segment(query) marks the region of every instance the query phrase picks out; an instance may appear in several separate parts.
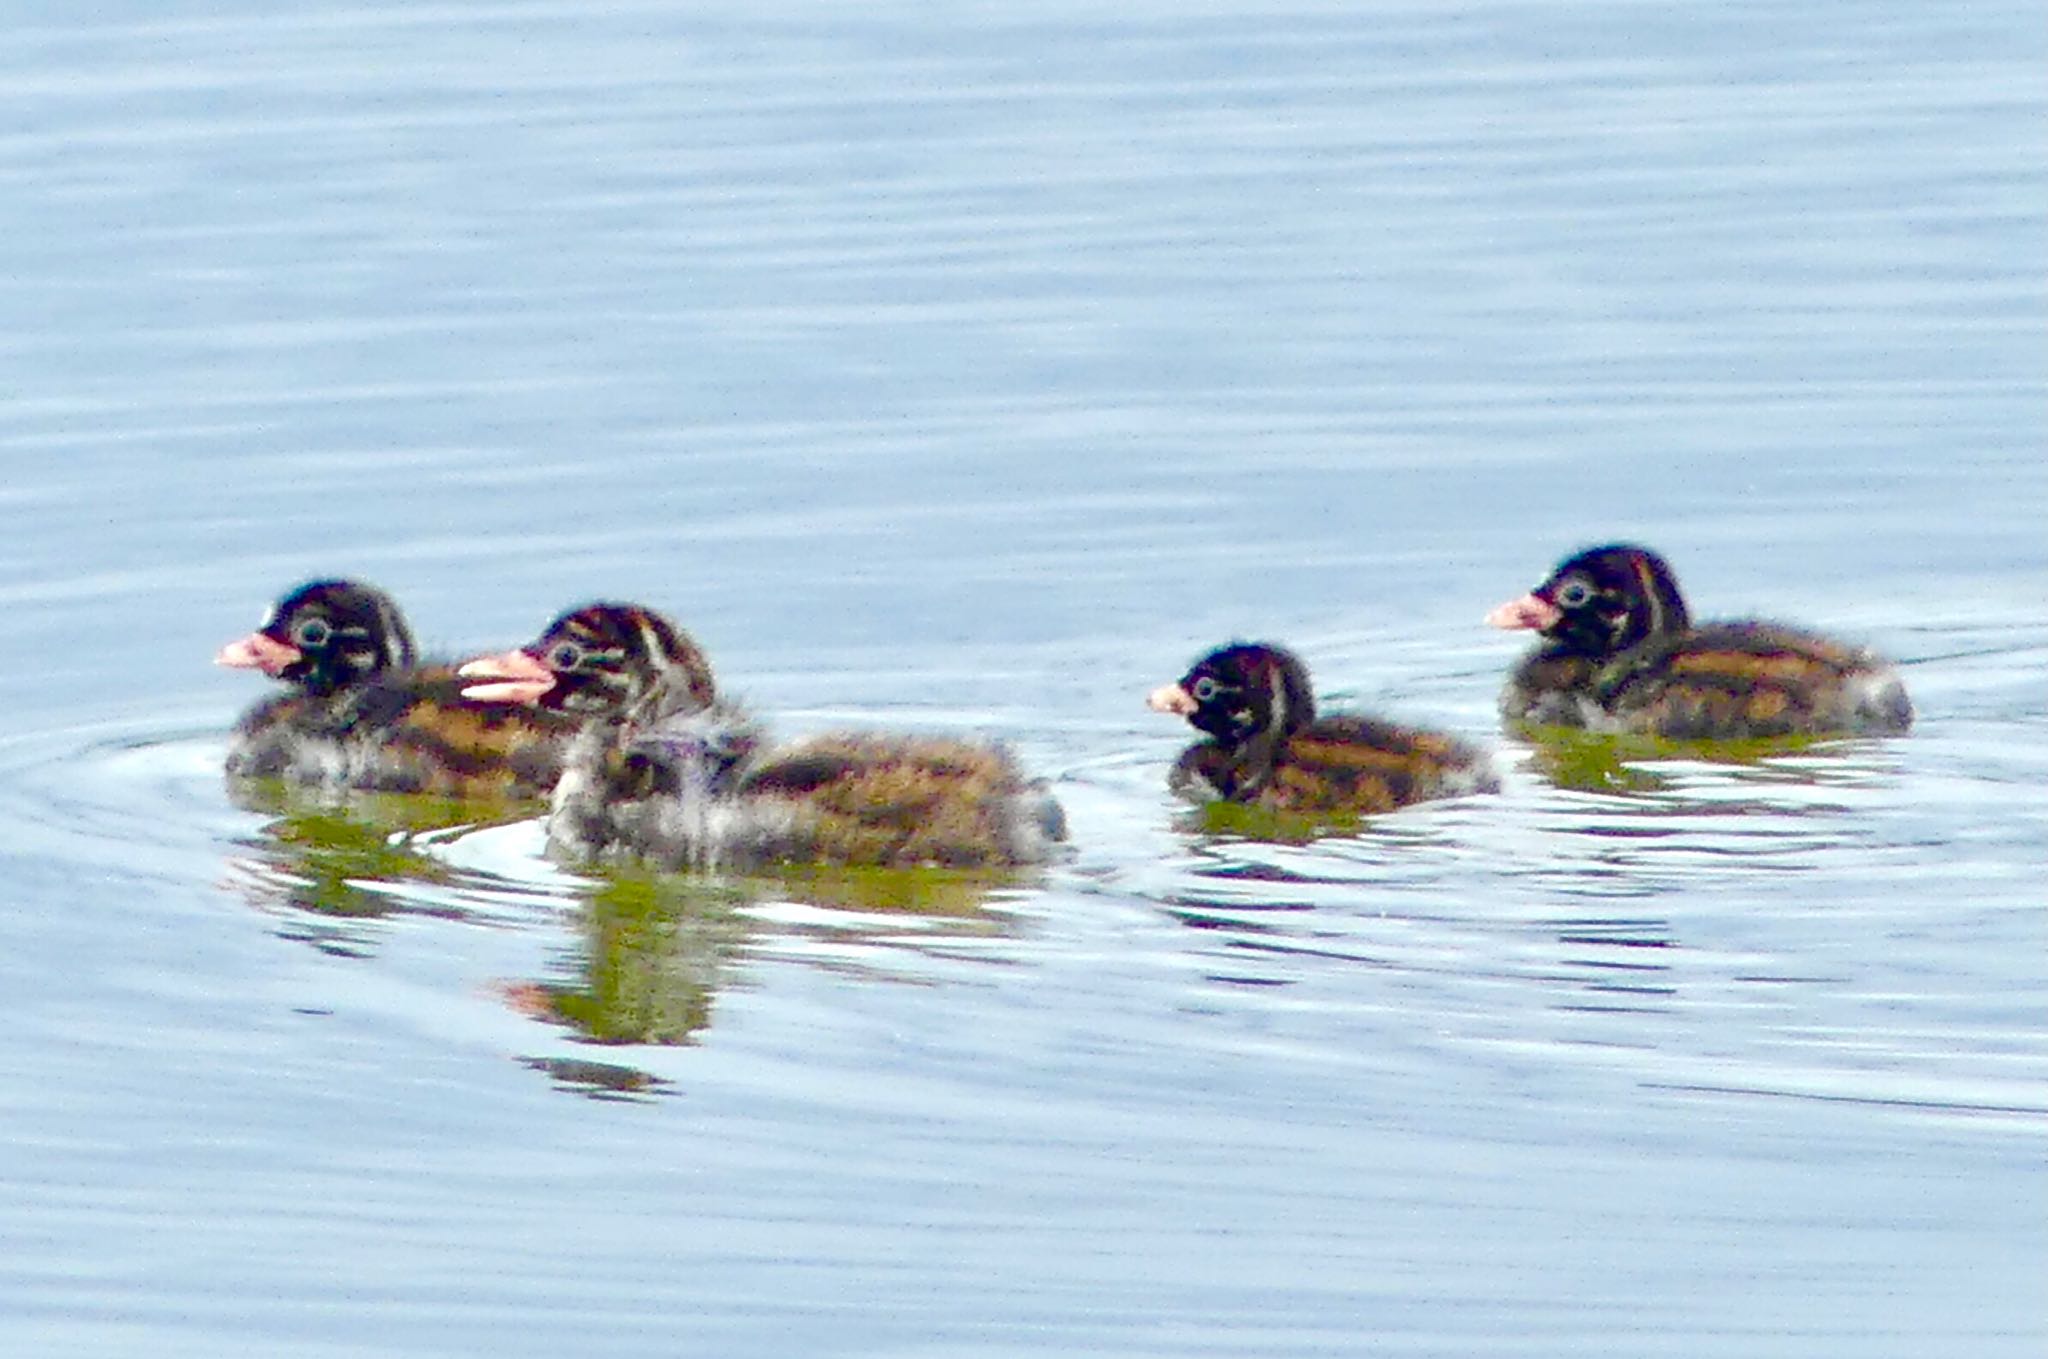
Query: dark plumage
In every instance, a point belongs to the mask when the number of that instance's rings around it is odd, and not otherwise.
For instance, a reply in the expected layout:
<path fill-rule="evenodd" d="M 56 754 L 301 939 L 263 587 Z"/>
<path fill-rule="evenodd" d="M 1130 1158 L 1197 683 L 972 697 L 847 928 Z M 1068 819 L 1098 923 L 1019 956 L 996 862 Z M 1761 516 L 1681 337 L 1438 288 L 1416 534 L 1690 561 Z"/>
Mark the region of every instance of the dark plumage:
<path fill-rule="evenodd" d="M 1363 814 L 1385 812 L 1420 801 L 1499 789 L 1487 754 L 1456 737 L 1361 716 L 1339 715 L 1318 718 L 1307 669 L 1291 652 L 1275 645 L 1239 643 L 1219 648 L 1201 659 L 1178 682 L 1157 688 L 1147 699 L 1152 709 L 1182 716 L 1210 738 L 1184 751 L 1168 779 L 1173 790 L 1197 802 L 1233 801 L 1281 812 Z"/>
<path fill-rule="evenodd" d="M 992 868 L 1043 862 L 1064 833 L 1057 803 L 1000 748 L 961 740 L 869 733 L 831 735 L 770 749 L 753 723 L 716 700 L 710 669 L 692 641 L 660 615 L 633 605 L 597 604 L 567 613 L 522 650 L 463 665 L 471 697 L 518 703 L 555 703 L 584 721 L 555 797 L 548 830 L 552 849 L 569 859 L 620 858 L 677 867 L 746 869 L 786 864 Z"/>
<path fill-rule="evenodd" d="M 1486 621 L 1501 628 L 1536 630 L 1544 640 L 1513 670 L 1502 695 L 1501 711 L 1508 720 L 1682 739 L 1716 740 L 1814 735 L 1906 732 L 1914 710 L 1893 667 L 1872 652 L 1806 631 L 1751 619 L 1694 625 L 1669 565 L 1655 553 L 1637 546 L 1615 545 L 1586 550 L 1568 559 L 1530 593 L 1493 609 Z"/>
<path fill-rule="evenodd" d="M 351 580 L 320 580 L 301 586 L 275 604 L 258 630 L 220 650 L 216 664 L 260 670 L 290 686 L 247 711 L 234 728 L 225 768 L 235 778 L 278 778 L 297 784 L 368 791 L 417 792 L 468 798 L 534 798 L 551 790 L 576 723 L 572 718 L 475 702 L 461 697 L 462 684 L 448 665 L 418 666 L 412 635 L 395 603 L 379 589 Z"/>

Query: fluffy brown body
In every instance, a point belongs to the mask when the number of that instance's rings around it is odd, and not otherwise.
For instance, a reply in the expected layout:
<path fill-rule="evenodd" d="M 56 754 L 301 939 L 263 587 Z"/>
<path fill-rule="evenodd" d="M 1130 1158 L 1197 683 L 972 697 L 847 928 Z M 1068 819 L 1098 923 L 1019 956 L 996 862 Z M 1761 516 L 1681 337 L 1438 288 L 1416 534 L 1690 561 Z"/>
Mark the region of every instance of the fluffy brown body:
<path fill-rule="evenodd" d="M 1914 712 L 1894 669 L 1875 653 L 1809 631 L 1755 620 L 1693 625 L 1666 563 L 1645 549 L 1617 546 L 1583 552 L 1563 564 L 1529 595 L 1501 606 L 1488 619 L 1497 626 L 1537 630 L 1545 640 L 1510 672 L 1500 707 L 1508 720 L 1686 740 L 1766 739 L 1837 734 L 1894 734 L 1910 729 Z"/>
<path fill-rule="evenodd" d="M 550 714 L 465 701 L 452 667 L 434 666 L 397 675 L 381 676 L 326 696 L 286 692 L 257 705 L 238 722 L 226 767 L 231 776 L 344 786 L 367 791 L 431 794 L 470 799 L 524 799 L 545 797 L 556 783 L 575 723 Z"/>
<path fill-rule="evenodd" d="M 476 660 L 463 668 L 477 692 L 580 712 L 584 719 L 550 816 L 550 843 L 570 859 L 624 859 L 678 868 L 753 869 L 813 864 L 877 867 L 1003 868 L 1045 862 L 1065 833 L 1060 811 L 1042 783 L 1028 779 L 1003 748 L 964 740 L 879 733 L 828 735 L 774 748 L 739 710 L 717 703 L 708 665 L 689 637 L 659 615 L 634 605 L 599 604 L 565 614 L 522 652 Z"/>
<path fill-rule="evenodd" d="M 417 664 L 410 631 L 391 597 L 372 586 L 349 580 L 321 580 L 303 585 L 278 601 L 257 631 L 221 649 L 217 664 L 262 671 L 289 687 L 254 706 L 235 724 L 225 770 L 237 779 L 269 778 L 334 789 L 429 794 L 468 799 L 518 799 L 545 796 L 554 785 L 577 723 L 561 715 L 481 703 L 462 696 L 463 683 L 449 666 Z"/>
<path fill-rule="evenodd" d="M 1148 700 L 1155 710 L 1179 714 L 1212 737 L 1185 750 L 1168 777 L 1171 789 L 1196 801 L 1229 801 L 1285 813 L 1367 815 L 1391 811 L 1421 801 L 1499 789 L 1486 752 L 1449 734 L 1356 715 L 1317 716 L 1306 668 L 1290 651 L 1268 644 L 1235 644 L 1209 653 L 1175 684 L 1161 687 Z"/>
<path fill-rule="evenodd" d="M 862 866 L 892 867 L 937 865 L 960 868 L 1000 867 L 1041 858 L 1019 844 L 1014 825 L 1019 803 L 1042 797 L 1006 750 L 961 740 L 872 734 L 819 736 L 775 753 L 739 783 L 742 797 L 788 804 L 794 813 L 786 857 Z"/>
<path fill-rule="evenodd" d="M 1498 789 L 1497 778 L 1475 775 L 1485 756 L 1476 747 L 1445 734 L 1358 717 L 1326 717 L 1289 737 L 1268 760 L 1249 765 L 1242 755 L 1213 742 L 1201 742 L 1184 752 L 1169 779 L 1174 791 L 1199 798 L 1214 796 L 1289 813 L 1342 812 L 1373 815 L 1432 799 Z"/>
<path fill-rule="evenodd" d="M 1750 739 L 1835 733 L 1897 733 L 1909 730 L 1913 714 L 1902 689 L 1885 679 L 1885 665 L 1870 653 L 1815 635 L 1764 623 L 1724 623 L 1647 643 L 1599 666 L 1583 658 L 1533 655 L 1516 668 L 1502 699 L 1503 713 L 1513 719 L 1690 740 Z"/>

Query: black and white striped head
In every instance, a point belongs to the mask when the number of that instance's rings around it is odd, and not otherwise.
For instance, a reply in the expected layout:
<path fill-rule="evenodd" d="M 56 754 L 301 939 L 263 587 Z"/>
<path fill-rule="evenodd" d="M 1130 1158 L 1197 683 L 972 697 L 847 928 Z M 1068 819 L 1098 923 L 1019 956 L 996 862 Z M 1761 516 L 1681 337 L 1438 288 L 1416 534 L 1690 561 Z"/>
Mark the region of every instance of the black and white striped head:
<path fill-rule="evenodd" d="M 1215 650 L 1197 662 L 1177 683 L 1163 686 L 1149 694 L 1148 707 L 1184 717 L 1195 727 L 1227 745 L 1239 745 L 1267 733 L 1283 739 L 1315 721 L 1315 704 L 1306 666 L 1290 651 L 1272 644 L 1235 643 Z"/>
<path fill-rule="evenodd" d="M 1681 632 L 1690 626 L 1689 614 L 1670 567 L 1658 554 L 1638 546 L 1617 544 L 1586 550 L 1566 560 L 1527 595 L 1499 606 L 1487 616 L 1486 622 L 1500 628 L 1534 630 L 1564 650 L 1598 659 L 1616 654 L 1654 637 Z"/>
<path fill-rule="evenodd" d="M 481 701 L 527 703 L 580 716 L 653 715 L 700 710 L 712 704 L 716 693 L 709 664 L 690 636 L 657 612 L 634 604 L 598 603 L 572 610 L 556 619 L 535 641 L 515 651 L 468 661 L 458 671 L 469 683 L 463 696 Z"/>
<path fill-rule="evenodd" d="M 411 668 L 416 658 L 413 638 L 395 602 L 381 590 L 359 582 L 335 579 L 310 582 L 289 593 L 269 610 L 257 631 L 220 649 L 215 663 L 236 668 L 253 668 L 322 696 L 379 675 Z"/>

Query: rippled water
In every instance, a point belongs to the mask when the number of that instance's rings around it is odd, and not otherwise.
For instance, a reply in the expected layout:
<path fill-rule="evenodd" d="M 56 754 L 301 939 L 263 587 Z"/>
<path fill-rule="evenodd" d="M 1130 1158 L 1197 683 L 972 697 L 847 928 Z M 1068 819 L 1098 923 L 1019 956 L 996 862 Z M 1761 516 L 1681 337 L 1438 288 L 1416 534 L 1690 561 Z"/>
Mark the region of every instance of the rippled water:
<path fill-rule="evenodd" d="M 138 4 L 18 17 L 0 63 L 7 536 L 0 548 L 0 980 L 12 1026 L 0 1063 L 0 1342 L 13 1354 L 1729 1354 L 2037 1354 L 2047 1337 L 2042 888 L 2048 805 L 2044 144 L 2048 34 L 2027 6 L 1529 4 L 757 9 L 720 19 L 661 4 L 215 7 L 204 20 Z M 1028 883 L 844 876 L 772 884 L 576 878 L 545 863 L 534 823 L 412 804 L 235 806 L 218 778 L 227 728 L 255 686 L 205 661 L 290 583 L 341 571 L 383 582 L 441 651 L 503 646 L 592 595 L 645 599 L 686 622 L 733 690 L 793 732 L 851 721 L 1001 735 L 1056 786 L 1074 826 L 1075 859 Z M 1914 734 L 1728 764 L 1535 749 L 1497 733 L 1492 695 L 1517 646 L 1476 621 L 1576 545 L 1624 536 L 1658 544 L 1707 616 L 1765 611 L 1865 639 L 1902 660 L 1921 716 Z M 1185 738 L 1138 696 L 1229 635 L 1288 639 L 1334 698 L 1497 742 L 1507 788 L 1302 845 L 1207 834 L 1166 798 L 1162 773 Z"/>

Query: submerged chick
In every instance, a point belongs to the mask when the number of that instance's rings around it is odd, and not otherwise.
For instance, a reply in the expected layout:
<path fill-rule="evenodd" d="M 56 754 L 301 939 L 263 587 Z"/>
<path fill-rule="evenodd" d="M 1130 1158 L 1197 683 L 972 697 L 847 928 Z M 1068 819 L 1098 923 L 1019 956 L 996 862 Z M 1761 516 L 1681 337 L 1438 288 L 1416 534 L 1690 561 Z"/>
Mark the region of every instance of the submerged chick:
<path fill-rule="evenodd" d="M 1051 858 L 1064 830 L 1057 803 L 999 747 L 963 740 L 876 733 L 827 735 L 771 749 L 753 722 L 717 700 L 710 668 L 693 640 L 656 612 L 631 604 L 595 604 L 564 614 L 527 648 L 463 665 L 472 698 L 552 706 L 579 714 L 583 725 L 553 804 L 548 833 L 554 852 L 575 860 L 621 858 L 677 867 L 746 869 L 786 864 L 992 868 L 1039 863 Z"/>
<path fill-rule="evenodd" d="M 1682 739 L 1710 740 L 1840 734 L 1896 734 L 1910 729 L 1914 711 L 1895 669 L 1875 653 L 1808 631 L 1753 619 L 1695 625 L 1667 562 L 1639 545 L 1611 545 L 1583 551 L 1566 560 L 1532 591 L 1493 610 L 1485 621 L 1498 628 L 1536 631 L 1542 640 L 1513 670 L 1500 697 L 1503 717 L 1515 721 Z"/>
<path fill-rule="evenodd" d="M 555 716 L 507 709 L 466 699 L 451 666 L 419 664 L 411 632 L 395 602 L 383 591 L 358 581 L 330 579 L 310 582 L 288 593 L 272 607 L 257 630 L 219 650 L 216 664 L 261 671 L 288 687 L 245 712 L 232 733 L 225 769 L 234 778 L 272 778 L 324 788 L 499 798 L 540 797 L 552 788 L 575 723 Z"/>
<path fill-rule="evenodd" d="M 1155 689 L 1147 699 L 1152 710 L 1182 716 L 1210 738 L 1186 749 L 1168 777 L 1173 790 L 1197 802 L 1231 801 L 1283 812 L 1363 814 L 1386 812 L 1424 800 L 1499 790 L 1487 753 L 1451 735 L 1355 715 L 1318 716 L 1307 668 L 1292 652 L 1273 644 L 1237 643 L 1218 648 L 1196 662 L 1178 682 Z"/>

